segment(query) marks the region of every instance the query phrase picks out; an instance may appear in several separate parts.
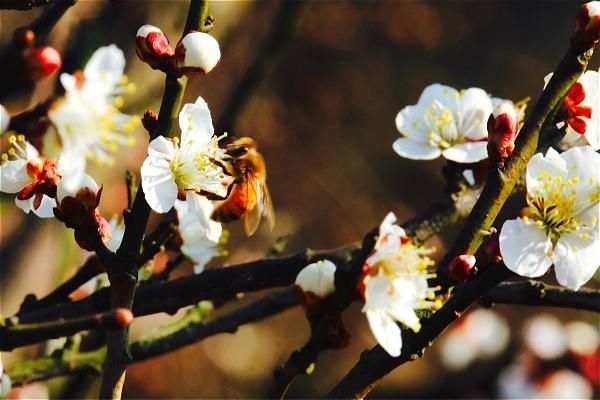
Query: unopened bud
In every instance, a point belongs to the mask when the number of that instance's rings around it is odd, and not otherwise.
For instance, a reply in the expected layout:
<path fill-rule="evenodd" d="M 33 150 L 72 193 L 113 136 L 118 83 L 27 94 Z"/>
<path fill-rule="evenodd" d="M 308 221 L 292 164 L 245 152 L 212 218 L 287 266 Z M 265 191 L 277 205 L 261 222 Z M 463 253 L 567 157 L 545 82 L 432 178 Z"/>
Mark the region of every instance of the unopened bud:
<path fill-rule="evenodd" d="M 582 49 L 586 50 L 595 46 L 600 39 L 600 1 L 593 1 L 582 5 L 576 19 L 576 26 L 572 41 L 574 45 Z"/>
<path fill-rule="evenodd" d="M 46 45 L 45 47 L 34 48 L 25 50 L 23 54 L 24 66 L 24 73 L 26 77 L 35 81 L 42 79 L 51 75 L 61 67 L 61 58 L 59 52 L 55 49 Z"/>
<path fill-rule="evenodd" d="M 334 263 L 328 260 L 323 260 L 310 264 L 300 271 L 296 279 L 295 284 L 301 288 L 306 293 L 311 293 L 321 298 L 323 298 L 334 292 L 335 288 L 334 282 L 334 278 L 336 267 Z"/>
<path fill-rule="evenodd" d="M 148 64 L 154 69 L 165 71 L 169 63 L 169 59 L 173 57 L 174 53 L 167 37 L 159 28 L 151 25 L 142 25 L 139 29 L 136 36 L 136 52 L 139 58 Z"/>
<path fill-rule="evenodd" d="M 117 308 L 114 312 L 114 314 L 117 324 L 122 327 L 126 327 L 130 325 L 133 321 L 134 317 L 130 309 L 124 308 Z"/>
<path fill-rule="evenodd" d="M 142 119 L 141 119 L 143 127 L 151 134 L 149 135 L 153 135 L 154 133 L 158 118 L 158 114 L 156 112 L 149 110 L 145 110 Z"/>
<path fill-rule="evenodd" d="M 514 142 L 517 134 L 518 126 L 518 118 L 514 107 L 509 102 L 504 102 L 495 108 L 487 123 L 488 133 L 488 154 L 492 157 L 498 156 L 501 158 L 507 158 L 514 150 Z"/>
<path fill-rule="evenodd" d="M 467 254 L 463 254 L 456 257 L 451 263 L 449 267 L 449 275 L 455 280 L 459 282 L 465 282 L 468 278 L 476 262 L 476 259 L 474 255 Z"/>
<path fill-rule="evenodd" d="M 63 177 L 58 184 L 57 189 L 57 200 L 59 204 L 69 197 L 77 199 L 80 202 L 88 209 L 94 209 L 97 205 L 97 196 L 99 191 L 99 187 L 92 177 L 84 173 L 74 178 L 68 177 Z"/>
<path fill-rule="evenodd" d="M 216 39 L 210 35 L 202 32 L 193 32 L 186 34 L 176 47 L 176 55 L 178 67 L 184 75 L 203 75 L 208 73 L 217 65 L 220 60 L 221 55 L 219 45 Z"/>
<path fill-rule="evenodd" d="M 27 27 L 20 27 L 15 30 L 13 36 L 13 41 L 16 46 L 20 48 L 26 48 L 30 47 L 34 44 L 35 40 L 35 34 L 32 30 Z"/>
<path fill-rule="evenodd" d="M 10 116 L 7 110 L 0 103 L 0 134 L 4 132 L 8 129 L 10 122 Z"/>

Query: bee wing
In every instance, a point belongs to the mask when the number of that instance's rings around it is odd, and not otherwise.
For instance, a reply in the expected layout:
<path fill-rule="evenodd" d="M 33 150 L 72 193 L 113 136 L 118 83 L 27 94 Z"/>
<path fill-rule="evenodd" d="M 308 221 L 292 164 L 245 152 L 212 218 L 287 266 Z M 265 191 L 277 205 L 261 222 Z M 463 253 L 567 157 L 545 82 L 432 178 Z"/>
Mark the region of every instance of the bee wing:
<path fill-rule="evenodd" d="M 259 182 L 251 178 L 245 180 L 244 184 L 247 185 L 247 195 L 249 200 L 249 204 L 253 204 L 249 199 L 256 199 L 254 205 L 251 209 L 247 210 L 244 220 L 244 224 L 245 232 L 248 236 L 252 236 L 257 230 L 261 220 L 261 212 L 262 190 L 260 189 Z"/>
<path fill-rule="evenodd" d="M 275 213 L 274 208 L 268 187 L 264 181 L 262 185 L 262 193 L 261 204 L 262 210 L 262 215 L 267 221 L 270 230 L 273 230 L 275 223 Z"/>

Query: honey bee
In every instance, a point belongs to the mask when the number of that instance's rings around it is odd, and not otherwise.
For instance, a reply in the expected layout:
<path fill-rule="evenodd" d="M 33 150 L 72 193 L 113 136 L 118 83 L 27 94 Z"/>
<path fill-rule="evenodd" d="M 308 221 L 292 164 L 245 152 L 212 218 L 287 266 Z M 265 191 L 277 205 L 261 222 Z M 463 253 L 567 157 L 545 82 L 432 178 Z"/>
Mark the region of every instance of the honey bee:
<path fill-rule="evenodd" d="M 247 235 L 252 236 L 256 231 L 262 219 L 266 219 L 271 231 L 275 224 L 275 215 L 269 191 L 266 182 L 266 165 L 263 157 L 257 150 L 257 143 L 249 137 L 241 137 L 226 146 L 226 152 L 229 158 L 225 159 L 228 165 L 228 171 L 234 178 L 231 190 L 227 198 L 213 212 L 212 219 L 221 222 L 231 222 L 244 216 L 244 227 Z"/>

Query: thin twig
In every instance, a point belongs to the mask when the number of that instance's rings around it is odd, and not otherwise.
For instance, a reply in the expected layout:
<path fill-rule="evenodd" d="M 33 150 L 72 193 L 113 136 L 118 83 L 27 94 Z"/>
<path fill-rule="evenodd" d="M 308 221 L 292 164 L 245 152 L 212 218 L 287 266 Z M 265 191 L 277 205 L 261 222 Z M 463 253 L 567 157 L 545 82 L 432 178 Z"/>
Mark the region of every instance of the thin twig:
<path fill-rule="evenodd" d="M 0 9 L 9 10 L 19 10 L 23 11 L 38 7 L 49 5 L 57 1 L 55 0 L 0 0 Z"/>

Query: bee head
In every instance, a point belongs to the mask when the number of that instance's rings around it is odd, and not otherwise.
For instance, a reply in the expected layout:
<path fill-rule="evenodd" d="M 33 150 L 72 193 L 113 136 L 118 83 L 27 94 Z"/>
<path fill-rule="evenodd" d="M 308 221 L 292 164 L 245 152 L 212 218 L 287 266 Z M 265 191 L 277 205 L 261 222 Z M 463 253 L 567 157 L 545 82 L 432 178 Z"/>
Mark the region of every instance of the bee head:
<path fill-rule="evenodd" d="M 228 155 L 235 158 L 243 156 L 251 150 L 256 149 L 256 142 L 252 139 L 248 137 L 244 137 L 237 139 L 233 142 L 227 146 L 226 151 Z"/>

